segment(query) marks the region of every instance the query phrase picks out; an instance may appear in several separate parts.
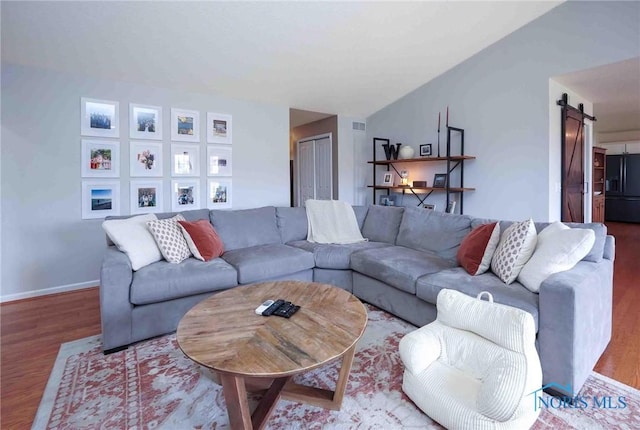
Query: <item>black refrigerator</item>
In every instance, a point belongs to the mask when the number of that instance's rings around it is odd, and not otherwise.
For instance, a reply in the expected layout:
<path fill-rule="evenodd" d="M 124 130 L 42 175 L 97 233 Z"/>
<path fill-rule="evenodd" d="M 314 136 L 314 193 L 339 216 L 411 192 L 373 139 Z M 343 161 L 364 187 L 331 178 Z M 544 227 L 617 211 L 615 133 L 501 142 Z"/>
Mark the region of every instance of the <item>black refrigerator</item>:
<path fill-rule="evenodd" d="M 605 219 L 608 221 L 615 221 L 640 223 L 640 154 L 623 154 L 619 155 L 606 155 L 606 178 Z"/>

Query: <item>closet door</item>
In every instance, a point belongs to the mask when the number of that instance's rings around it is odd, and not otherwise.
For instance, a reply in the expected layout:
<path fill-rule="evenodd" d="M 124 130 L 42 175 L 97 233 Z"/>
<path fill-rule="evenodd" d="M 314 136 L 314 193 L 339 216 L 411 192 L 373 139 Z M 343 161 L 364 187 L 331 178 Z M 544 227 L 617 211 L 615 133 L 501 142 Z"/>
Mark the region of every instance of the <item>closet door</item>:
<path fill-rule="evenodd" d="M 308 199 L 315 199 L 315 147 L 313 139 L 308 141 L 299 141 L 297 154 L 298 160 L 298 206 L 304 206 L 304 202 Z"/>
<path fill-rule="evenodd" d="M 330 137 L 326 137 L 315 141 L 315 199 L 328 200 L 332 199 L 332 145 Z"/>
<path fill-rule="evenodd" d="M 333 199 L 333 191 L 332 138 L 330 133 L 325 135 L 314 136 L 297 142 L 297 165 L 298 169 L 297 174 L 298 181 L 297 190 L 298 199 L 297 206 L 304 206 L 305 201 L 309 199 Z"/>

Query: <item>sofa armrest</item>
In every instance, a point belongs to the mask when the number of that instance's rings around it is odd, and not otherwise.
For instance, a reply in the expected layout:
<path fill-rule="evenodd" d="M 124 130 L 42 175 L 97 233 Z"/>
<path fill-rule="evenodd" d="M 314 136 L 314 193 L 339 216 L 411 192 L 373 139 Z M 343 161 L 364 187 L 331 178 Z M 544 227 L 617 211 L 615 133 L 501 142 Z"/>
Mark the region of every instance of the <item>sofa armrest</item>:
<path fill-rule="evenodd" d="M 603 254 L 603 258 L 613 261 L 615 260 L 615 237 L 611 235 L 607 235 L 609 236 L 606 236 L 604 250 Z"/>
<path fill-rule="evenodd" d="M 544 365 L 543 372 L 543 384 L 553 383 L 564 386 L 571 384 L 572 393 L 564 392 L 562 394 L 573 396 L 579 391 L 606 347 L 611 337 L 612 321 L 613 261 L 609 259 L 604 259 L 597 263 L 581 261 L 573 269 L 552 275 L 541 284 L 539 295 L 539 327 L 538 338 L 541 361 Z"/>
<path fill-rule="evenodd" d="M 440 357 L 442 348 L 438 333 L 439 322 L 435 321 L 434 322 L 416 330 L 404 336 L 399 345 L 400 356 L 407 370 L 414 375 L 418 375 L 431 365 L 432 363 Z"/>
<path fill-rule="evenodd" d="M 133 277 L 133 271 L 129 258 L 114 246 L 109 246 L 106 251 L 102 262 L 100 274 L 100 301 L 103 351 L 105 351 L 127 345 L 131 342 L 132 316 L 133 306 L 130 301 L 130 288 Z"/>

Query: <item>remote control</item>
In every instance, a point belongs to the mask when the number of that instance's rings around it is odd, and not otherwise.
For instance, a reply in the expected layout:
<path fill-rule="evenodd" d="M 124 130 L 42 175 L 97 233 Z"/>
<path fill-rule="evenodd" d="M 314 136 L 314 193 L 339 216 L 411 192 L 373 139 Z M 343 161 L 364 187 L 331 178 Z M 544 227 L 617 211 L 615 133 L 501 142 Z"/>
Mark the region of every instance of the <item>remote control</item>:
<path fill-rule="evenodd" d="M 285 303 L 285 301 L 281 299 L 279 299 L 274 302 L 266 309 L 262 312 L 263 317 L 264 316 L 269 316 L 273 314 L 279 307 Z"/>
<path fill-rule="evenodd" d="M 286 318 L 290 318 L 300 307 L 289 302 L 286 304 L 277 309 L 273 314 L 279 316 Z"/>
<path fill-rule="evenodd" d="M 255 313 L 259 315 L 262 315 L 263 311 L 264 311 L 275 302 L 272 300 L 267 300 L 255 309 Z"/>

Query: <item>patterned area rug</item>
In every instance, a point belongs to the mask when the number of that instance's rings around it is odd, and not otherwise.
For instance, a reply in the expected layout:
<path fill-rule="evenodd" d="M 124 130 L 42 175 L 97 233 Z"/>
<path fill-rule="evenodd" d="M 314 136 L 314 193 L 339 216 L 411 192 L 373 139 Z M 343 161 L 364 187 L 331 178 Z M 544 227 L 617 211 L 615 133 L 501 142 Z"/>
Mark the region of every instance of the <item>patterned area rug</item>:
<path fill-rule="evenodd" d="M 228 429 L 228 419 L 221 387 L 213 382 L 208 372 L 184 356 L 177 346 L 174 334 L 162 337 L 138 343 L 127 350 L 105 356 L 101 353 L 99 336 L 91 337 L 62 345 L 33 425 L 33 429 Z M 398 345 L 401 338 L 416 327 L 369 306 L 369 324 L 359 343 L 341 411 L 331 411 L 281 399 L 266 428 L 276 429 L 443 429 L 419 410 L 401 391 L 403 369 L 398 352 Z M 589 378 L 580 394 L 586 399 L 599 398 L 598 408 L 592 404 L 564 407 L 552 404 L 543 408 L 534 429 L 640 429 L 640 391 L 595 373 Z M 296 377 L 297 382 L 333 389 L 337 375 L 337 363 Z M 620 397 L 626 406 L 621 408 Z M 252 398 L 254 406 L 258 399 Z"/>

